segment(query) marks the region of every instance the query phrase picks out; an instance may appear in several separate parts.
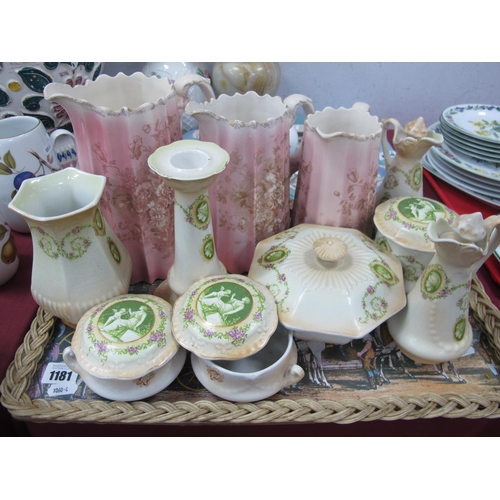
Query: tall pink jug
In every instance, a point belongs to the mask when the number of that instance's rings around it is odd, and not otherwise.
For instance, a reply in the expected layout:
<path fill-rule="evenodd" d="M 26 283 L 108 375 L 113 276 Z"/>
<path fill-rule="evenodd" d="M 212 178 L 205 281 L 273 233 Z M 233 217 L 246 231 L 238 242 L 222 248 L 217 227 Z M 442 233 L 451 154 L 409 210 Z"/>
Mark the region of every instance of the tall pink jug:
<path fill-rule="evenodd" d="M 188 100 L 188 90 L 193 85 L 198 85 L 207 99 L 214 97 L 209 81 L 198 75 L 186 75 L 183 85 L 174 88 L 168 79 L 160 79 L 139 73 L 128 76 L 120 72 L 117 76 L 100 75 L 95 81 L 87 81 L 85 85 L 73 87 L 64 84 L 52 83 L 45 87 L 44 96 L 48 100 L 59 104 L 67 111 L 74 129 L 80 168 L 86 172 L 107 176 L 106 187 L 101 200 L 103 214 L 113 230 L 126 247 L 132 259 L 132 283 L 140 281 L 152 282 L 156 279 L 165 279 L 174 257 L 174 192 L 149 169 L 147 159 L 157 148 L 182 139 L 181 115 Z"/>
<path fill-rule="evenodd" d="M 370 114 L 368 105 L 364 103 L 355 103 L 352 108 L 347 109 L 343 108 L 335 109 L 328 107 L 306 117 L 302 145 L 302 163 L 299 170 L 297 186 L 292 218 L 292 225 L 307 223 L 356 229 L 371 237 L 373 226 L 373 219 L 376 203 L 376 184 L 378 169 L 379 150 L 383 128 L 377 117 Z"/>
<path fill-rule="evenodd" d="M 258 242 L 288 228 L 290 224 L 290 129 L 294 125 L 297 106 L 303 106 L 305 113 L 314 112 L 311 99 L 299 94 L 291 95 L 285 99 L 268 95 L 261 96 L 251 91 L 244 94 L 224 95 L 203 103 L 189 102 L 186 107 L 186 113 L 198 119 L 200 139 L 218 144 L 230 154 L 230 161 L 215 183 L 209 189 L 209 193 L 216 245 L 219 258 L 230 273 L 244 273 L 248 271 L 253 257 L 255 247 Z"/>

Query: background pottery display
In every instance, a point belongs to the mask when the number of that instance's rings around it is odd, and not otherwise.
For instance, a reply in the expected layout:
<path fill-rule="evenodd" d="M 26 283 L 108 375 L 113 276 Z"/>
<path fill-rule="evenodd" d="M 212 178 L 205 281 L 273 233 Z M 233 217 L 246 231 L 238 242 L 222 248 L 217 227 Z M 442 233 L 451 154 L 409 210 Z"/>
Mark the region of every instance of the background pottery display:
<path fill-rule="evenodd" d="M 7 223 L 15 231 L 27 233 L 29 229 L 23 217 L 7 208 L 17 191 L 25 180 L 48 174 L 61 169 L 61 163 L 57 157 L 58 143 L 64 141 L 68 138 L 73 142 L 74 138 L 73 133 L 63 130 L 58 130 L 49 135 L 39 119 L 34 117 L 22 116 L 14 116 L 0 121 L 0 209 Z"/>
<path fill-rule="evenodd" d="M 188 92 L 193 85 L 199 85 L 207 99 L 214 97 L 209 81 L 198 75 L 183 76 L 183 84 L 174 88 L 168 80 L 148 77 L 138 72 L 130 76 L 120 73 L 114 77 L 102 75 L 95 80 L 74 88 L 68 85 L 51 83 L 44 90 L 45 99 L 57 103 L 67 110 L 72 122 L 75 134 L 80 168 L 87 172 L 106 176 L 108 180 L 101 203 L 104 216 L 130 253 L 133 263 L 132 282 L 145 281 L 150 283 L 159 278 L 165 278 L 174 257 L 174 191 L 165 184 L 159 181 L 158 176 L 148 168 L 147 159 L 157 148 L 182 139 L 180 115 L 189 99 Z"/>
<path fill-rule="evenodd" d="M 175 255 L 174 262 L 168 272 L 167 279 L 156 289 L 155 294 L 163 298 L 172 304 L 193 282 L 208 276 L 226 273 L 226 267 L 218 260 L 213 234 L 211 212 L 207 189 L 224 169 L 230 159 L 227 152 L 215 144 L 206 142 L 191 140 L 183 140 L 157 149 L 148 159 L 149 167 L 171 188 L 175 191 Z"/>
<path fill-rule="evenodd" d="M 19 259 L 14 237 L 1 212 L 0 213 L 0 286 L 4 284 L 14 276 L 19 266 Z"/>
<path fill-rule="evenodd" d="M 50 175 L 25 181 L 8 207 L 24 217 L 30 229 L 33 241 L 33 261 L 31 289 L 34 300 L 41 307 L 69 325 L 75 325 L 87 310 L 101 301 L 128 292 L 132 264 L 126 249 L 110 228 L 102 214 L 99 203 L 106 181 L 105 177 L 86 173 L 70 167 Z"/>
<path fill-rule="evenodd" d="M 435 251 L 434 243 L 428 238 L 427 229 L 429 222 L 442 218 L 450 225 L 455 224 L 458 218 L 458 214 L 439 202 L 423 197 L 403 196 L 390 199 L 376 207 L 374 218 L 376 229 L 375 241 L 384 248 L 389 251 L 401 261 L 406 293 L 412 288 L 434 255 Z"/>
<path fill-rule="evenodd" d="M 229 361 L 213 361 L 201 358 L 191 353 L 191 365 L 196 376 L 205 388 L 217 396 L 226 400 L 238 402 L 254 402 L 270 397 L 284 388 L 298 383 L 304 376 L 304 371 L 297 363 L 297 350 L 292 333 L 280 325 L 262 350 L 244 359 Z"/>
<path fill-rule="evenodd" d="M 196 74 L 210 80 L 211 78 L 210 71 L 210 67 L 208 63 L 198 62 L 149 62 L 142 68 L 142 72 L 147 76 L 155 76 L 158 78 L 167 78 L 173 84 L 179 77 L 190 74 Z M 183 112 L 181 117 L 182 121 L 182 130 L 185 132 L 198 128 L 198 124 L 196 120 Z M 201 102 L 205 100 L 204 94 L 198 87 L 194 86 L 189 89 L 188 93 L 190 100 Z"/>
<path fill-rule="evenodd" d="M 186 351 L 180 347 L 172 336 L 171 327 L 172 310 L 170 304 L 157 297 L 146 294 L 137 295 L 125 294 L 103 302 L 91 308 L 79 321 L 72 338 L 71 345 L 64 350 L 63 357 L 65 362 L 73 371 L 77 372 L 92 390 L 103 397 L 119 401 L 129 401 L 141 399 L 154 395 L 170 385 L 180 372 L 185 362 Z"/>
<path fill-rule="evenodd" d="M 382 138 L 382 143 L 386 167 L 386 174 L 381 191 L 377 195 L 381 203 L 393 197 L 408 196 L 423 197 L 423 175 L 422 158 L 432 146 L 442 144 L 443 136 L 427 129 L 422 118 L 418 118 L 402 127 L 396 119 L 383 119 L 384 131 Z M 394 128 L 393 145 L 397 155 L 392 159 L 389 150 L 387 136 L 387 130 L 392 124 Z"/>
<path fill-rule="evenodd" d="M 248 276 L 268 288 L 277 302 L 279 319 L 282 324 L 293 331 L 295 338 L 310 341 L 317 341 L 341 345 L 366 335 L 406 305 L 401 264 L 398 259 L 357 230 L 308 224 L 301 224 L 257 244 L 254 257 Z"/>
<path fill-rule="evenodd" d="M 83 84 L 88 80 L 95 80 L 102 71 L 104 63 L 96 62 L 2 62 L 0 66 L 0 119 L 12 116 L 21 116 L 26 115 L 38 118 L 49 132 L 62 127 L 71 127 L 69 116 L 61 106 L 46 101 L 43 94 L 45 86 L 54 82 L 67 84 L 72 87 Z"/>
<path fill-rule="evenodd" d="M 244 273 L 248 271 L 257 242 L 290 227 L 290 128 L 294 125 L 297 107 L 302 106 L 307 114 L 314 111 L 310 98 L 295 93 L 283 100 L 279 97 L 261 96 L 252 91 L 245 94 L 224 95 L 205 103 L 190 102 L 186 107 L 186 113 L 198 119 L 200 140 L 216 143 L 230 154 L 230 162 L 214 184 L 208 189 L 213 219 L 215 239 L 220 259 L 230 273 Z"/>
<path fill-rule="evenodd" d="M 368 236 L 372 234 L 372 219 L 376 204 L 376 195 L 379 151 L 382 132 L 382 125 L 376 116 L 370 115 L 369 106 L 364 103 L 355 103 L 351 109 L 340 108 L 334 109 L 329 107 L 306 116 L 302 144 L 302 161 L 299 171 L 291 225 L 307 223 L 357 229 Z"/>
<path fill-rule="evenodd" d="M 215 62 L 212 71 L 212 84 L 218 95 L 224 94 L 231 95 L 238 93 L 243 94 L 250 91 L 254 91 L 260 95 L 268 94 L 272 96 L 276 95 L 281 81 L 281 71 L 279 63 L 265 62 Z"/>
<path fill-rule="evenodd" d="M 436 252 L 434 256 L 407 297 L 407 307 L 388 320 L 388 327 L 393 338 L 402 352 L 415 361 L 426 364 L 434 364 L 454 360 L 465 354 L 472 344 L 472 330 L 469 320 L 469 297 L 473 276 L 500 243 L 500 216 L 491 216 L 484 220 L 481 213 L 460 215 L 455 227 L 451 226 L 442 218 L 429 224 L 427 231 L 430 240 L 434 243 Z"/>

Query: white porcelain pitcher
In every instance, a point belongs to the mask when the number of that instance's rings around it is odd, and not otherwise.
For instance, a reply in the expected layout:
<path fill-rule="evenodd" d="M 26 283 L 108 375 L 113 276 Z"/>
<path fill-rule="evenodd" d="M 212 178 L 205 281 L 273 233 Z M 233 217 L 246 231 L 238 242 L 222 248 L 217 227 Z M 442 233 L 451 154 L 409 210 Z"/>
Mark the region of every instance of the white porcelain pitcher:
<path fill-rule="evenodd" d="M 434 364 L 454 360 L 466 353 L 472 342 L 472 330 L 468 320 L 470 288 L 473 276 L 500 243 L 500 216 L 491 216 L 484 220 L 481 213 L 461 215 L 455 227 L 450 226 L 442 217 L 428 225 L 428 238 L 435 243 L 436 253 L 408 295 L 406 308 L 388 320 L 387 324 L 391 334 L 403 353 L 415 361 L 427 364 Z"/>
<path fill-rule="evenodd" d="M 386 174 L 383 185 L 378 194 L 379 199 L 378 204 L 392 198 L 403 196 L 423 197 L 423 180 L 422 159 L 425 154 L 432 146 L 442 144 L 443 136 L 433 131 L 427 131 L 424 120 L 420 117 L 406 124 L 404 129 L 399 121 L 393 118 L 381 120 L 384 126 L 384 132 L 382 136 L 382 145 L 386 168 Z M 388 149 L 387 131 L 392 124 L 394 128 L 393 146 L 397 155 L 391 160 Z"/>

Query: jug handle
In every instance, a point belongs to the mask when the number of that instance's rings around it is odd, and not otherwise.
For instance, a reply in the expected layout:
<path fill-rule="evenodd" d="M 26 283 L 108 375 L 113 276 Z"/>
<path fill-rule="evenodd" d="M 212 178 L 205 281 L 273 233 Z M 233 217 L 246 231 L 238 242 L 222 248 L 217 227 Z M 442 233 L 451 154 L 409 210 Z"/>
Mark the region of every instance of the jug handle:
<path fill-rule="evenodd" d="M 201 90 L 206 100 L 209 101 L 215 98 L 214 92 L 210 84 L 210 80 L 199 75 L 193 74 L 188 74 L 182 76 L 175 80 L 174 84 L 173 84 L 179 108 L 182 112 L 190 100 L 188 93 L 189 89 L 194 85 L 197 85 Z"/>
<path fill-rule="evenodd" d="M 293 127 L 296 117 L 296 111 L 299 106 L 302 106 L 306 120 L 308 115 L 315 112 L 311 99 L 301 94 L 293 94 L 284 99 L 284 103 L 287 107 L 287 112 Z M 302 141 L 300 141 L 298 148 L 290 157 L 290 176 L 294 174 L 299 168 L 302 155 Z"/>
<path fill-rule="evenodd" d="M 389 153 L 387 135 L 387 131 L 391 125 L 395 126 L 393 119 L 382 119 L 383 128 L 382 139 L 382 145 L 383 153 L 386 169 L 387 172 L 391 166 L 392 162 L 391 157 Z"/>
<path fill-rule="evenodd" d="M 60 147 L 63 148 L 65 142 L 69 141 L 71 143 L 71 147 L 75 150 L 77 156 L 78 156 L 76 146 L 76 140 L 75 135 L 71 132 L 67 130 L 63 129 L 57 129 L 49 134 L 55 154 L 57 155 L 59 149 L 58 144 L 60 144 Z M 66 149 L 70 146 L 68 145 Z"/>

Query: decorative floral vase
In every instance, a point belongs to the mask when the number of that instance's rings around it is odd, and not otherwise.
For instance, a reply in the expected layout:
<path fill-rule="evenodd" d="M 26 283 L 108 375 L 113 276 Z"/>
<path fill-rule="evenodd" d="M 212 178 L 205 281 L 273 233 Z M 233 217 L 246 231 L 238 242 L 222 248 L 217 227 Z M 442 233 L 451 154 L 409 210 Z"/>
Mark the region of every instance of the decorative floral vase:
<path fill-rule="evenodd" d="M 384 131 L 382 138 L 382 145 L 386 168 L 386 175 L 381 189 L 379 193 L 380 203 L 396 197 L 404 196 L 423 197 L 423 180 L 422 159 L 426 152 L 434 145 L 440 145 L 443 141 L 442 135 L 427 130 L 423 118 L 419 118 L 409 123 L 403 128 L 396 119 L 383 119 Z M 391 124 L 394 128 L 393 146 L 397 155 L 392 159 L 388 152 L 387 131 Z"/>
<path fill-rule="evenodd" d="M 278 90 L 281 79 L 281 71 L 279 63 L 267 62 L 216 62 L 213 67 L 212 72 L 212 79 L 213 85 L 218 95 L 224 94 L 231 95 L 238 93 L 243 94 L 250 91 L 254 91 L 260 95 L 264 95 L 268 94 L 274 96 Z"/>
<path fill-rule="evenodd" d="M 297 186 L 293 209 L 292 226 L 305 223 L 356 229 L 371 237 L 373 216 L 376 204 L 376 193 L 379 151 L 383 125 L 378 121 L 378 117 L 370 115 L 369 106 L 363 103 L 355 103 L 351 109 L 340 108 L 336 109 L 328 107 L 307 117 L 304 125 L 302 163 L 299 170 Z"/>
<path fill-rule="evenodd" d="M 230 273 L 247 273 L 253 257 L 255 245 L 263 239 L 287 229 L 290 223 L 290 129 L 294 123 L 297 106 L 303 106 L 306 113 L 314 111 L 311 100 L 305 96 L 298 94 L 292 95 L 283 100 L 279 97 L 261 96 L 252 91 L 245 94 L 224 95 L 205 103 L 190 102 L 186 107 L 186 114 L 196 117 L 200 126 L 200 140 L 214 142 L 230 154 L 230 162 L 217 181 L 208 189 L 214 223 L 214 234 L 220 258 Z M 299 150 L 295 155 L 301 156 Z"/>
<path fill-rule="evenodd" d="M 45 100 L 43 94 L 45 86 L 54 82 L 67 84 L 72 87 L 83 84 L 88 80 L 95 80 L 102 71 L 104 63 L 96 62 L 2 62 L 0 66 L 0 119 L 12 116 L 22 116 L 26 115 L 38 118 L 49 132 L 62 127 L 70 126 L 70 120 L 64 108 L 59 105 Z"/>
<path fill-rule="evenodd" d="M 60 318 L 65 323 L 74 326 L 88 309 L 102 301 L 127 292 L 130 284 L 131 261 L 127 251 L 106 222 L 99 205 L 106 181 L 106 177 L 85 173 L 71 167 L 50 175 L 24 182 L 9 207 L 24 217 L 29 226 L 33 240 L 33 264 L 31 289 L 35 302 L 45 310 Z"/>
<path fill-rule="evenodd" d="M 427 232 L 430 240 L 434 242 L 436 253 L 407 296 L 407 307 L 387 321 L 390 332 L 402 352 L 415 361 L 426 364 L 434 364 L 454 360 L 465 354 L 472 344 L 472 330 L 468 320 L 469 306 L 469 299 L 472 277 L 500 243 L 500 216 L 491 216 L 484 220 L 480 212 L 460 216 L 454 228 L 443 218 L 430 223 Z"/>
<path fill-rule="evenodd" d="M 158 149 L 148 160 L 151 170 L 164 179 L 165 183 L 175 191 L 175 255 L 174 262 L 168 273 L 167 279 L 157 288 L 155 295 L 162 297 L 173 305 L 175 301 L 193 282 L 208 276 L 226 273 L 226 268 L 218 259 L 213 234 L 212 220 L 207 189 L 224 169 L 229 161 L 229 154 L 216 144 L 193 140 L 183 140 Z"/>
<path fill-rule="evenodd" d="M 114 77 L 102 75 L 92 82 L 73 88 L 68 85 L 51 84 L 46 87 L 44 93 L 47 100 L 58 103 L 66 109 L 71 119 L 76 137 L 79 165 L 81 169 L 89 173 L 105 175 L 108 180 L 101 204 L 104 215 L 119 238 L 128 249 L 133 263 L 132 282 L 146 281 L 151 282 L 159 278 L 165 278 L 174 256 L 173 191 L 148 168 L 147 159 L 157 148 L 182 139 L 181 112 L 189 100 L 188 91 L 192 85 L 199 85 L 207 99 L 214 96 L 208 81 L 199 75 L 184 76 L 184 84 L 175 90 L 169 80 L 150 77 L 138 72 L 130 76 L 120 73 Z"/>

